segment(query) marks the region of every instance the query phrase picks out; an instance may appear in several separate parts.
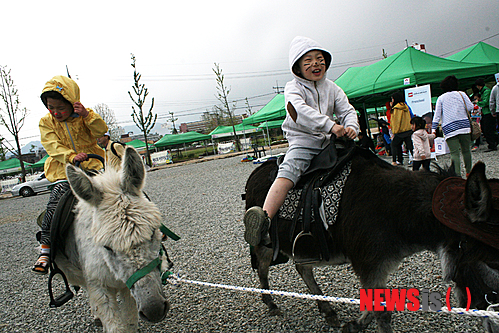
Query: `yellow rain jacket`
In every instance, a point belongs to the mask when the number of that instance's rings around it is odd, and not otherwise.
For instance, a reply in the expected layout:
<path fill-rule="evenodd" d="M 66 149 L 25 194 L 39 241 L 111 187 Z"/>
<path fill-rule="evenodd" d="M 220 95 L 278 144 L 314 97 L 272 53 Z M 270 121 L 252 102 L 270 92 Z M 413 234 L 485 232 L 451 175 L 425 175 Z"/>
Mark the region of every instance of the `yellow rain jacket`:
<path fill-rule="evenodd" d="M 390 123 L 393 134 L 397 134 L 411 130 L 411 126 L 410 122 L 411 118 L 410 112 L 408 106 L 404 103 L 399 103 L 392 107 L 392 113 Z"/>
<path fill-rule="evenodd" d="M 92 110 L 88 108 L 89 113 L 87 117 L 69 117 L 66 121 L 62 122 L 57 121 L 49 112 L 40 119 L 39 126 L 41 137 L 41 142 L 49 156 L 44 165 L 45 174 L 47 179 L 52 182 L 59 180 L 67 179 L 65 171 L 65 167 L 67 163 L 73 163 L 73 159 L 78 153 L 97 154 L 105 158 L 105 151 L 97 145 L 97 138 L 101 137 L 108 131 L 108 127 L 102 118 Z M 78 85 L 72 79 L 62 76 L 56 76 L 45 84 L 42 93 L 49 91 L 54 91 L 58 92 L 67 100 L 72 104 L 80 101 L 80 94 Z M 82 168 L 98 170 L 102 168 L 101 161 L 94 159 L 81 163 Z"/>

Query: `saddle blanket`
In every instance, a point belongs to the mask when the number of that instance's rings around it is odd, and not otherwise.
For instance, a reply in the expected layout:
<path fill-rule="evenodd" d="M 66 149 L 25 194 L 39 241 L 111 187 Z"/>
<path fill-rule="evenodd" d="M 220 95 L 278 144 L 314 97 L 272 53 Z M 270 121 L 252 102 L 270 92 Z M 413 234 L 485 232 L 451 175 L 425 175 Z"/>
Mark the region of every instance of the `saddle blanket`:
<path fill-rule="evenodd" d="M 325 228 L 327 230 L 329 226 L 333 225 L 335 222 L 338 214 L 343 188 L 351 171 L 351 162 L 348 162 L 338 174 L 333 179 L 328 185 L 320 188 L 322 202 L 319 208 L 319 212 Z M 279 218 L 293 220 L 297 210 L 303 189 L 293 189 L 289 191 L 283 204 L 278 213 Z M 303 212 L 301 211 L 298 220 L 300 222 L 302 218 Z M 313 213 L 312 211 L 312 220 L 314 220 Z"/>

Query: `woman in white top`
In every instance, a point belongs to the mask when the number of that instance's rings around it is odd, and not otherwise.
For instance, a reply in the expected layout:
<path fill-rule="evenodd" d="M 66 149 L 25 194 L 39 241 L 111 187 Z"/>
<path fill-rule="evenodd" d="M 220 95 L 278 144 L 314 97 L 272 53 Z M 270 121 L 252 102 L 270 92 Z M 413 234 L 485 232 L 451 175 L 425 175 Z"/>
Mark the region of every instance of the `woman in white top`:
<path fill-rule="evenodd" d="M 466 171 L 466 177 L 470 172 L 472 167 L 471 146 L 471 135 L 470 122 L 467 113 L 473 109 L 473 105 L 466 94 L 458 90 L 458 80 L 454 75 L 446 77 L 441 83 L 440 86 L 444 93 L 437 99 L 435 113 L 432 123 L 432 132 L 435 133 L 440 122 L 446 142 L 449 147 L 452 163 L 453 161 L 456 173 L 459 177 L 461 173 L 460 150 L 463 157 Z"/>

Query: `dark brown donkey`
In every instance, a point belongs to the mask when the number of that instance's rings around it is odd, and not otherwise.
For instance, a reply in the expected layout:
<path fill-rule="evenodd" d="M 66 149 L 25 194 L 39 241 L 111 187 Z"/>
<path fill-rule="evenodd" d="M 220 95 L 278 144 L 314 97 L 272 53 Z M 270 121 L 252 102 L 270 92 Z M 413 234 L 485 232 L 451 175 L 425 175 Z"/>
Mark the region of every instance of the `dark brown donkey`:
<path fill-rule="evenodd" d="M 455 282 L 460 306 L 466 307 L 466 286 L 471 291 L 471 308 L 486 309 L 486 298 L 499 291 L 499 250 L 449 228 L 438 221 L 432 211 L 432 197 L 438 185 L 449 176 L 442 169 L 439 173 L 429 172 L 412 172 L 399 167 L 394 167 L 374 155 L 358 149 L 353 156 L 350 174 L 343 190 L 337 221 L 328 230 L 330 237 L 328 244 L 330 255 L 329 261 L 318 263 L 332 265 L 350 263 L 364 288 L 385 288 L 387 279 L 405 257 L 424 250 L 432 251 L 440 255 L 444 277 Z M 473 169 L 467 180 L 464 194 L 469 222 L 485 223 L 496 214 L 499 207 L 493 207 L 491 189 L 485 175 L 485 165 L 479 162 Z M 276 174 L 277 166 L 276 161 L 269 161 L 254 170 L 246 183 L 246 208 L 261 206 Z M 391 312 L 385 311 L 370 312 L 365 311 L 358 319 L 343 325 L 343 332 L 357 332 L 363 330 L 375 317 L 379 332 L 391 332 Z M 252 265 L 258 272 L 261 288 L 269 289 L 268 275 L 272 257 L 272 249 L 258 245 L 253 250 Z M 290 237 L 291 220 L 277 219 L 281 253 L 292 258 L 292 241 Z M 296 264 L 297 270 L 313 294 L 323 294 L 315 280 L 311 265 Z M 328 302 L 318 301 L 319 308 L 330 325 L 339 326 L 337 315 Z M 263 300 L 273 315 L 280 312 L 270 295 L 262 295 Z M 294 230 L 296 235 L 301 230 Z"/>

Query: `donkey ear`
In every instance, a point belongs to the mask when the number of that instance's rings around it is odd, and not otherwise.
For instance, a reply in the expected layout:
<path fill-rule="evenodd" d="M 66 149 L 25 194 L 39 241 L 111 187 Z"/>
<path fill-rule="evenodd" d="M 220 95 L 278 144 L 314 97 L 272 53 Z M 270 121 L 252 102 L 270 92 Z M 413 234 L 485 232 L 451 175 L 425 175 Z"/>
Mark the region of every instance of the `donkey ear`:
<path fill-rule="evenodd" d="M 465 189 L 465 196 L 464 201 L 466 210 L 472 223 L 479 222 L 486 222 L 490 216 L 491 208 L 492 210 L 492 193 L 485 174 L 485 164 L 481 162 L 476 163 L 467 179 Z"/>
<path fill-rule="evenodd" d="M 125 151 L 124 157 L 122 163 L 122 179 L 121 186 L 124 192 L 130 194 L 138 196 L 140 194 L 144 184 L 145 174 L 145 169 L 144 165 L 140 156 L 137 152 L 133 147 L 127 147 Z"/>
<path fill-rule="evenodd" d="M 66 168 L 66 173 L 71 187 L 74 193 L 80 198 L 85 201 L 86 201 L 95 206 L 99 204 L 102 198 L 102 194 L 93 184 L 89 176 L 80 169 L 70 164 L 68 164 Z"/>

